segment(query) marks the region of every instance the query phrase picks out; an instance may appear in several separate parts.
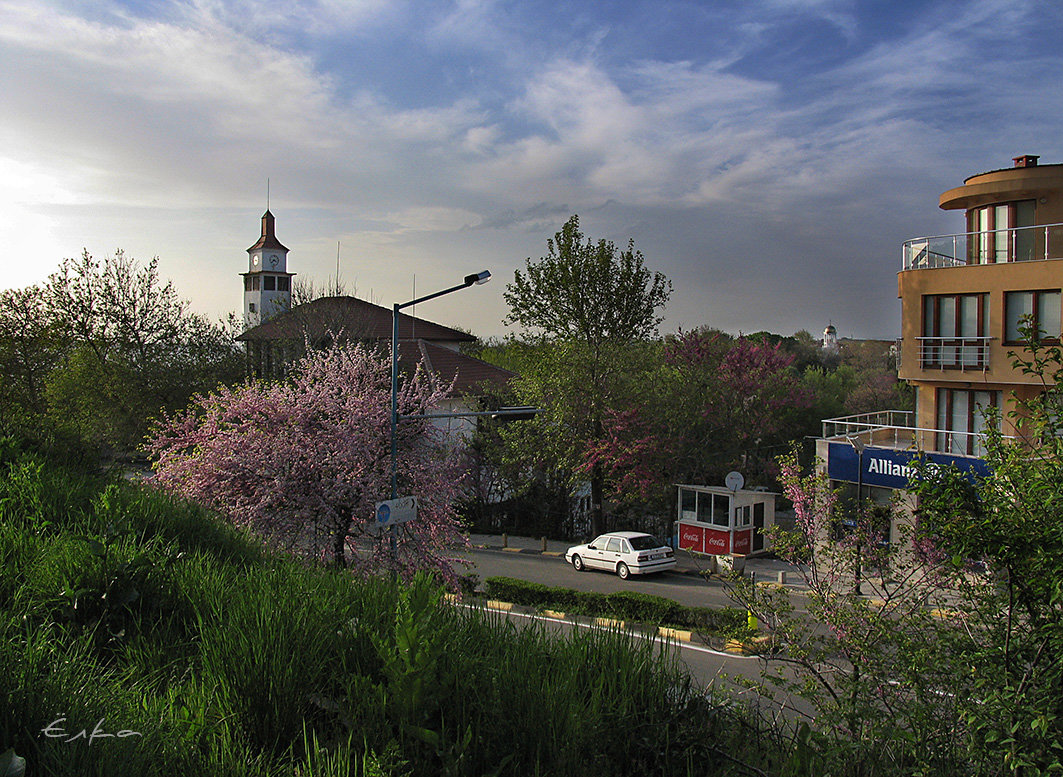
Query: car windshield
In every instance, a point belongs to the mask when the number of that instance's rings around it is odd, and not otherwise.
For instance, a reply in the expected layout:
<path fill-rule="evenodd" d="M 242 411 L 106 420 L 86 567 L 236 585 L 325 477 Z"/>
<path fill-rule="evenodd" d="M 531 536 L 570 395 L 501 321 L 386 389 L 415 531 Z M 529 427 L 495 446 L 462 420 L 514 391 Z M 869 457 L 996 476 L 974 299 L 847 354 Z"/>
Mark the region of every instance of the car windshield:
<path fill-rule="evenodd" d="M 635 551 L 654 549 L 662 546 L 662 543 L 655 537 L 651 535 L 643 535 L 630 538 L 631 545 Z"/>

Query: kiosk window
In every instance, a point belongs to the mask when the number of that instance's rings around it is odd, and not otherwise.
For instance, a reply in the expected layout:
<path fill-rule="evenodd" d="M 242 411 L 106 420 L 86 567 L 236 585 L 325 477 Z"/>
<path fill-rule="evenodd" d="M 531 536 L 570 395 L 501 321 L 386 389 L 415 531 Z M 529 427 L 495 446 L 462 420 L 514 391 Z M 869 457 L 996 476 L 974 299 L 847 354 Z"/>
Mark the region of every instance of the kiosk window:
<path fill-rule="evenodd" d="M 721 527 L 730 527 L 730 496 L 703 492 L 696 493 L 697 521 L 703 523 Z M 687 504 L 684 497 L 683 510 L 687 510 Z M 684 494 L 689 493 L 694 496 L 694 492 L 684 492 Z"/>
<path fill-rule="evenodd" d="M 688 520 L 697 520 L 697 492 L 687 489 L 681 489 L 681 519 Z"/>

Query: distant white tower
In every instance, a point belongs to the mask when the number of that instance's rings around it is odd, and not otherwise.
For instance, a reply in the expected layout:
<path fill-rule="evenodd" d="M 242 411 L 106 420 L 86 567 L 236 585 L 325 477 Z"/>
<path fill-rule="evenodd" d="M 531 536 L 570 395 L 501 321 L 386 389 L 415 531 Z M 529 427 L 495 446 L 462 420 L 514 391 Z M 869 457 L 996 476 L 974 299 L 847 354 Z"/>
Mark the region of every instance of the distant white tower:
<path fill-rule="evenodd" d="M 823 334 L 822 349 L 830 351 L 837 351 L 838 349 L 837 331 L 831 321 L 825 329 Z"/>
<path fill-rule="evenodd" d="M 288 249 L 275 237 L 275 218 L 268 208 L 261 220 L 261 237 L 247 251 L 249 255 L 249 270 L 241 274 L 244 280 L 244 328 L 251 328 L 290 308 L 291 302 L 291 278 L 294 274 L 286 271 Z"/>

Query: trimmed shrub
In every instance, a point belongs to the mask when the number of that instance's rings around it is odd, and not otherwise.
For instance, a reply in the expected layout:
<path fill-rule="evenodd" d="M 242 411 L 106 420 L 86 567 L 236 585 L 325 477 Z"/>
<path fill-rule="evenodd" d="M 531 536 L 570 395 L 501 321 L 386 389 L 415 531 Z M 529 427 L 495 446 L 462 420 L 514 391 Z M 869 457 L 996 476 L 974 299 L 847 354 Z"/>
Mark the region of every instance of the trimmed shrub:
<path fill-rule="evenodd" d="M 542 609 L 551 609 L 593 617 L 609 617 L 622 620 L 672 626 L 728 637 L 744 634 L 747 627 L 746 613 L 731 607 L 715 609 L 686 607 L 668 599 L 639 592 L 621 591 L 608 594 L 584 592 L 505 577 L 489 577 L 484 582 L 484 590 L 489 598 Z"/>

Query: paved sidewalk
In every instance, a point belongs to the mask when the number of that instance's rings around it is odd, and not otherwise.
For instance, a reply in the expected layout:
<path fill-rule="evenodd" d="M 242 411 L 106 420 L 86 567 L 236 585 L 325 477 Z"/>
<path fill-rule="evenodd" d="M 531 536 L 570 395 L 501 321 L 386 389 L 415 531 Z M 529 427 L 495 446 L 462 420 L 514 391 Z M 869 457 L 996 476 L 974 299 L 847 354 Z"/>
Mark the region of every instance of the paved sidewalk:
<path fill-rule="evenodd" d="M 469 540 L 474 547 L 508 552 L 553 556 L 563 558 L 567 548 L 577 543 L 546 539 L 529 537 L 510 535 L 469 534 Z M 797 566 L 779 559 L 759 557 L 744 559 L 744 573 L 755 573 L 758 582 L 783 583 L 789 587 L 804 588 L 804 581 Z M 712 557 L 679 549 L 676 554 L 677 564 L 675 571 L 683 574 L 700 575 L 711 570 Z"/>

